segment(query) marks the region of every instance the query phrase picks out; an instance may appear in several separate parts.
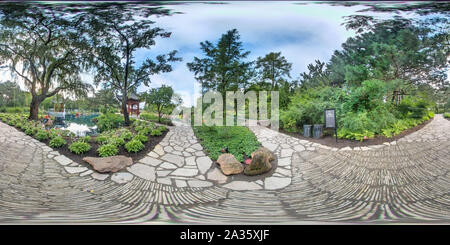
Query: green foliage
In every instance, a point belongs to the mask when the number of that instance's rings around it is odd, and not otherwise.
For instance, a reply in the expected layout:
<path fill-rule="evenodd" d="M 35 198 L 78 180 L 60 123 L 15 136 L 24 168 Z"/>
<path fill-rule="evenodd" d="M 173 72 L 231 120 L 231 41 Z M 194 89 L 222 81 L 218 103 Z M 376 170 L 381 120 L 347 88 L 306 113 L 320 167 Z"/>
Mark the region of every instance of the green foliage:
<path fill-rule="evenodd" d="M 159 129 L 155 129 L 151 131 L 150 135 L 153 136 L 161 136 L 162 134 L 162 133 Z"/>
<path fill-rule="evenodd" d="M 135 136 L 134 135 L 133 140 L 138 140 L 142 142 L 143 143 L 144 143 L 148 142 L 149 138 L 148 140 L 148 136 L 143 135 L 139 134 Z"/>
<path fill-rule="evenodd" d="M 167 127 L 163 126 L 159 126 L 157 129 L 162 132 L 163 132 L 167 131 Z"/>
<path fill-rule="evenodd" d="M 129 130 L 125 128 L 121 129 L 119 131 L 119 137 L 120 137 L 125 140 L 131 140 L 133 136 L 132 132 Z"/>
<path fill-rule="evenodd" d="M 158 116 L 155 115 L 151 113 L 145 113 L 145 112 L 140 114 L 140 118 L 147 121 L 153 122 L 157 122 L 162 124 L 169 125 L 169 126 L 173 125 L 170 119 L 163 117 L 162 116 L 159 120 Z"/>
<path fill-rule="evenodd" d="M 55 148 L 59 148 L 66 144 L 66 141 L 60 136 L 56 136 L 50 140 L 49 145 L 50 147 Z"/>
<path fill-rule="evenodd" d="M 172 87 L 164 85 L 160 86 L 162 87 L 157 88 L 153 88 L 151 89 L 143 95 L 147 104 L 150 105 L 154 106 L 158 115 L 158 122 L 161 122 L 162 114 L 164 110 L 174 106 L 182 103 L 181 98 L 178 99 L 180 100 L 173 101 L 172 98 L 174 94 Z"/>
<path fill-rule="evenodd" d="M 140 151 L 144 149 L 145 148 L 144 144 L 140 141 L 136 139 L 134 139 L 125 144 L 125 148 L 128 152 L 132 152 L 135 153 Z"/>
<path fill-rule="evenodd" d="M 82 141 L 76 141 L 69 145 L 69 150 L 74 153 L 78 155 L 83 154 L 89 151 L 91 148 L 90 144 Z"/>
<path fill-rule="evenodd" d="M 108 136 L 104 135 L 100 134 L 102 135 L 97 136 L 96 141 L 97 143 L 101 144 L 105 144 L 108 140 L 109 139 Z"/>
<path fill-rule="evenodd" d="M 116 145 L 117 147 L 122 146 L 125 144 L 125 140 L 122 138 L 115 136 L 111 136 L 113 137 L 108 138 L 107 143 L 110 144 Z"/>
<path fill-rule="evenodd" d="M 85 136 L 83 137 L 82 137 L 78 140 L 80 141 L 88 143 L 90 143 L 91 139 L 91 137 L 89 136 Z"/>
<path fill-rule="evenodd" d="M 216 161 L 220 154 L 222 154 L 221 149 L 225 148 L 227 147 L 229 152 L 235 156 L 238 161 L 243 161 L 243 154 L 250 156 L 252 152 L 256 150 L 260 145 L 255 136 L 247 127 L 238 126 L 228 127 L 226 126 L 220 127 L 197 126 L 193 128 L 196 136 L 200 139 L 200 143 L 208 153 L 210 158 Z"/>
<path fill-rule="evenodd" d="M 47 131 L 40 129 L 34 134 L 34 138 L 40 141 L 44 141 L 48 139 L 49 137 L 49 135 Z"/>
<path fill-rule="evenodd" d="M 107 157 L 117 155 L 118 151 L 119 151 L 117 146 L 113 144 L 105 144 L 98 148 L 97 151 L 100 157 Z"/>
<path fill-rule="evenodd" d="M 450 113 L 449 112 L 445 112 L 447 113 L 444 113 L 443 117 L 444 115 L 444 118 L 450 118 Z"/>
<path fill-rule="evenodd" d="M 105 113 L 107 114 L 103 114 L 96 118 L 97 122 L 96 122 L 98 130 L 101 132 L 102 132 L 117 128 L 123 125 L 124 123 L 124 119 L 121 115 L 110 113 Z"/>

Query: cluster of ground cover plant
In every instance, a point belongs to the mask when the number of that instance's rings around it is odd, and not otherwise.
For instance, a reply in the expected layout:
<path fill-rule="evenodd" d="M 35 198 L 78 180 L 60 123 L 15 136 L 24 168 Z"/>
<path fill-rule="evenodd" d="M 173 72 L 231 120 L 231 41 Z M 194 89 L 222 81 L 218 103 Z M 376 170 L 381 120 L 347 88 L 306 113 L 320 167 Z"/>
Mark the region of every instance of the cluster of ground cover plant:
<path fill-rule="evenodd" d="M 136 120 L 135 119 L 130 127 L 120 127 L 120 124 L 108 125 L 108 127 L 101 127 L 101 133 L 95 137 L 88 136 L 80 137 L 76 137 L 75 134 L 67 130 L 55 129 L 46 130 L 40 121 L 32 121 L 27 120 L 27 115 L 23 114 L 10 114 L 0 113 L 0 120 L 23 131 L 26 134 L 31 136 L 40 141 L 45 142 L 51 147 L 57 149 L 67 145 L 69 151 L 74 154 L 81 155 L 88 153 L 95 145 L 97 155 L 101 157 L 105 157 L 117 155 L 123 149 L 129 153 L 137 153 L 141 151 L 145 148 L 145 144 L 153 137 L 158 137 L 163 135 L 168 129 L 164 126 L 158 126 L 151 122 Z M 98 118 L 103 118 L 106 116 L 102 115 Z M 99 122 L 105 119 L 98 119 Z M 105 117 L 112 117 L 110 115 Z"/>
<path fill-rule="evenodd" d="M 286 110 L 282 110 L 280 116 L 281 122 L 281 126 L 284 130 L 292 132 L 301 132 L 304 124 L 324 124 L 324 116 L 323 111 L 327 108 L 336 108 L 337 112 L 338 136 L 340 138 L 360 140 L 369 139 L 379 134 L 388 138 L 399 134 L 406 129 L 416 126 L 434 117 L 433 103 L 423 97 L 417 96 L 406 96 L 398 103 L 386 101 L 388 85 L 384 82 L 375 79 L 364 81 L 361 86 L 345 87 L 329 87 L 311 88 L 292 97 L 292 101 Z"/>
<path fill-rule="evenodd" d="M 247 127 L 241 126 L 194 126 L 193 129 L 196 136 L 200 141 L 200 142 L 211 159 L 215 160 L 226 151 L 234 155 L 239 162 L 246 160 L 244 158 L 250 156 L 252 152 L 259 148 L 261 144 L 258 141 L 255 135 Z"/>

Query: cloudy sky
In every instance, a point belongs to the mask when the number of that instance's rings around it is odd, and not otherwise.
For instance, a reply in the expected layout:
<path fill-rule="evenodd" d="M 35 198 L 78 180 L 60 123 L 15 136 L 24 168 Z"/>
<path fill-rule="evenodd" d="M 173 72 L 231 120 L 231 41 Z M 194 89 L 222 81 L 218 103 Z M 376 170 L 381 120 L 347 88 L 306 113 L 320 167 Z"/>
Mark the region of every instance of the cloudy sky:
<path fill-rule="evenodd" d="M 356 6 L 350 7 L 332 6 L 325 4 L 284 2 L 229 2 L 225 4 L 189 3 L 166 6 L 171 10 L 182 13 L 170 16 L 154 18 L 155 25 L 173 33 L 170 38 L 156 39 L 156 45 L 149 50 L 143 49 L 136 52 L 135 57 L 137 64 L 141 63 L 145 58 L 167 53 L 173 50 L 177 50 L 184 61 L 173 64 L 173 72 L 152 76 L 151 87 L 158 87 L 164 84 L 172 86 L 176 92 L 182 96 L 186 105 L 191 105 L 193 100 L 200 89 L 194 78 L 194 74 L 188 70 L 186 63 L 192 61 L 194 56 L 201 57 L 200 42 L 207 40 L 216 43 L 220 36 L 229 30 L 235 28 L 239 31 L 244 48 L 251 52 L 247 60 L 251 61 L 270 52 L 280 52 L 293 64 L 291 75 L 293 79 L 298 78 L 300 73 L 306 71 L 307 65 L 318 59 L 327 63 L 335 49 L 340 49 L 342 43 L 355 33 L 346 30 L 342 25 L 344 16 L 358 14 L 357 10 L 366 9 L 367 6 Z M 83 74 L 83 79 L 92 81 L 92 74 Z M 6 81 L 9 75 L 5 72 L 0 72 L 0 76 Z M 138 92 L 145 92 L 148 88 L 143 85 L 138 88 Z M 391 14 L 377 14 L 372 15 L 383 17 L 387 17 Z"/>
<path fill-rule="evenodd" d="M 157 54 L 164 53 L 176 49 L 184 60 L 173 65 L 173 71 L 169 73 L 153 76 L 151 87 L 158 87 L 162 84 L 173 86 L 174 90 L 182 96 L 186 105 L 190 105 L 193 98 L 198 96 L 199 87 L 194 78 L 194 74 L 188 70 L 186 63 L 192 61 L 194 56 L 201 57 L 200 42 L 207 40 L 216 43 L 222 34 L 234 28 L 238 29 L 245 50 L 251 51 L 248 60 L 253 60 L 270 52 L 280 52 L 293 64 L 291 78 L 298 78 L 300 73 L 307 70 L 307 65 L 318 59 L 322 61 L 328 61 L 335 50 L 340 48 L 341 44 L 354 33 L 346 30 L 342 25 L 343 17 L 354 14 L 359 10 L 367 8 L 367 6 L 344 7 L 310 3 L 306 4 L 301 4 L 290 2 L 228 2 L 224 4 L 187 3 L 180 5 L 171 5 L 167 8 L 183 13 L 165 17 L 155 18 L 156 25 L 172 32 L 172 36 L 168 39 L 159 39 L 151 50 L 142 50 L 135 55 L 138 62 L 148 56 L 152 57 Z M 146 86 L 141 86 L 137 91 L 141 92 L 147 90 Z"/>

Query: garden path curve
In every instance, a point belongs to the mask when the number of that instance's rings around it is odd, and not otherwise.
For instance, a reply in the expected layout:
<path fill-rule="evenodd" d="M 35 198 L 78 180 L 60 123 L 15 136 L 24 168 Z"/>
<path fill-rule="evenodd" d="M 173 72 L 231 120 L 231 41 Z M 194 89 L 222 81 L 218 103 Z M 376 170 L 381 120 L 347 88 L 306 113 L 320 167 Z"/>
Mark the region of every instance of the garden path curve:
<path fill-rule="evenodd" d="M 35 222 L 75 222 L 88 223 L 92 222 L 205 223 L 295 223 L 328 221 L 353 222 L 450 222 L 450 122 L 438 114 L 433 121 L 420 130 L 397 141 L 376 146 L 336 149 L 301 140 L 260 127 L 250 127 L 262 144 L 275 152 L 278 158 L 278 168 L 283 170 L 267 178 L 252 190 L 243 191 L 235 190 L 246 183 L 229 184 L 234 180 L 209 179 L 207 174 L 214 170 L 212 162 L 207 161 L 201 149 L 189 128 L 172 128 L 157 148 L 148 157 L 121 174 L 110 176 L 95 174 L 80 164 L 74 163 L 41 143 L 7 125 L 0 123 L 0 223 Z M 195 167 L 196 175 L 188 176 L 174 174 L 179 168 L 186 172 Z M 164 162 L 176 165 L 178 169 L 163 169 Z M 195 163 L 188 164 L 186 159 L 195 156 Z M 287 179 L 283 184 L 278 178 Z"/>

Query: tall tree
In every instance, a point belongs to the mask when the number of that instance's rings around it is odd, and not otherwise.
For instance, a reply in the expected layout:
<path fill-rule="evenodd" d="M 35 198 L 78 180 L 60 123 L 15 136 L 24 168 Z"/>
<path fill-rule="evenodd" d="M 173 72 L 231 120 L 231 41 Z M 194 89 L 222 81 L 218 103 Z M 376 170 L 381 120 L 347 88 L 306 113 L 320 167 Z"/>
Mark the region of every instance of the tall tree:
<path fill-rule="evenodd" d="M 300 78 L 300 83 L 302 88 L 308 88 L 321 86 L 325 86 L 329 85 L 329 73 L 326 69 L 326 65 L 325 63 L 320 61 L 321 60 L 315 60 L 315 64 L 310 64 L 307 66 L 308 70 L 308 72 L 304 72 L 300 74 L 301 80 Z"/>
<path fill-rule="evenodd" d="M 236 90 L 243 87 L 243 85 L 248 79 L 249 70 L 251 62 L 242 61 L 249 55 L 250 51 L 244 51 L 240 39 L 240 35 L 236 29 L 233 29 L 222 35 L 218 42 L 215 44 L 209 41 L 201 42 L 200 47 L 206 57 L 202 58 L 194 57 L 193 61 L 187 64 L 190 71 L 194 72 L 195 76 L 195 79 L 201 83 L 203 92 L 210 90 L 218 91 L 223 94 L 228 90 Z"/>
<path fill-rule="evenodd" d="M 272 52 L 262 57 L 257 57 L 255 69 L 256 69 L 257 78 L 262 85 L 267 85 L 265 81 L 269 81 L 269 89 L 273 89 L 279 86 L 279 84 L 287 78 L 290 78 L 290 72 L 292 68 L 292 63 L 287 62 L 286 58 L 280 54 L 282 52 Z"/>
<path fill-rule="evenodd" d="M 79 75 L 85 66 L 83 56 L 86 45 L 86 39 L 80 32 L 78 27 L 82 20 L 79 15 L 75 14 L 70 15 L 63 11 L 48 5 L 44 7 L 34 4 L 11 4 L 0 4 L 0 66 L 9 68 L 14 76 L 21 79 L 27 87 L 32 95 L 29 118 L 34 120 L 38 119 L 39 104 L 45 99 L 63 91 L 72 91 L 76 93 L 83 93 L 91 87 L 87 84 L 82 82 Z"/>
<path fill-rule="evenodd" d="M 151 89 L 143 95 L 148 106 L 154 106 L 158 114 L 158 121 L 161 122 L 162 112 L 168 108 L 174 105 L 180 104 L 182 102 L 179 100 L 173 101 L 174 91 L 172 87 L 164 85 L 160 86 L 162 87 L 157 88 L 153 88 Z"/>
<path fill-rule="evenodd" d="M 170 62 L 180 61 L 181 58 L 176 57 L 176 50 L 164 55 L 158 55 L 155 59 L 147 58 L 139 65 L 136 64 L 135 57 L 137 51 L 143 49 L 149 49 L 155 45 L 155 39 L 160 38 L 169 38 L 172 33 L 164 31 L 162 28 L 152 26 L 155 22 L 148 18 L 150 14 L 167 14 L 166 12 L 162 12 L 157 8 L 143 8 L 142 12 L 131 9 L 125 9 L 120 6 L 113 6 L 105 9 L 101 8 L 92 9 L 88 18 L 88 31 L 91 41 L 93 60 L 94 65 L 96 69 L 96 74 L 94 80 L 96 84 L 104 83 L 105 87 L 114 89 L 116 93 L 116 97 L 121 101 L 121 106 L 124 117 L 125 125 L 129 125 L 130 122 L 126 104 L 128 96 L 131 92 L 136 90 L 139 85 L 144 84 L 148 86 L 151 81 L 150 77 L 156 74 L 173 71 Z"/>
<path fill-rule="evenodd" d="M 17 83 L 9 81 L 5 81 L 7 82 L 0 82 L 0 106 L 22 106 L 24 105 L 25 97 L 25 93 L 22 91 Z"/>
<path fill-rule="evenodd" d="M 187 64 L 190 71 L 194 72 L 196 80 L 200 82 L 202 87 L 202 93 L 209 91 L 216 91 L 222 94 L 223 100 L 223 117 L 224 123 L 226 118 L 226 110 L 225 95 L 226 91 L 235 91 L 246 86 L 247 82 L 252 74 L 250 69 L 252 62 L 244 61 L 250 53 L 249 51 L 244 51 L 242 43 L 240 40 L 240 35 L 235 28 L 224 33 L 216 44 L 209 41 L 201 42 L 200 47 L 204 54 L 205 58 L 194 57 L 193 61 Z"/>

